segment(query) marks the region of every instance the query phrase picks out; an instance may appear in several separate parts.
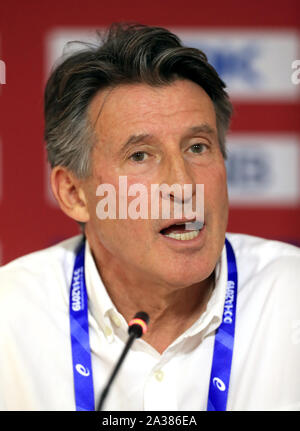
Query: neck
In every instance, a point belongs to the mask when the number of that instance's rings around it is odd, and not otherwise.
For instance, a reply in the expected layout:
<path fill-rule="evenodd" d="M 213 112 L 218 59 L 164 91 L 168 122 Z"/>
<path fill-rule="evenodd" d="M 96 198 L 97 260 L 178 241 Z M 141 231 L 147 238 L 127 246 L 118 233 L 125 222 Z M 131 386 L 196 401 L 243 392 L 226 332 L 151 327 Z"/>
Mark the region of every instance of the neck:
<path fill-rule="evenodd" d="M 214 286 L 214 272 L 206 279 L 198 283 L 188 286 L 172 286 L 137 276 L 128 271 L 120 264 L 118 265 L 110 260 L 103 259 L 102 252 L 90 244 L 91 250 L 99 273 L 108 293 L 112 301 L 118 310 L 124 317 L 128 323 L 138 310 L 147 312 L 150 317 L 150 322 L 148 331 L 142 338 L 156 350 L 161 353 L 177 338 L 189 328 L 200 316 L 205 310 Z"/>

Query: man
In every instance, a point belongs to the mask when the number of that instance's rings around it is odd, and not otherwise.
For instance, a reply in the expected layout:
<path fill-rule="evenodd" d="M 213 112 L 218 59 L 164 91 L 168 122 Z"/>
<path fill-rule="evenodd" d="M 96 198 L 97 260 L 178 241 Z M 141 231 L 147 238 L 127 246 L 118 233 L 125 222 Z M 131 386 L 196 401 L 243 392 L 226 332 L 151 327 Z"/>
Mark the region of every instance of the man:
<path fill-rule="evenodd" d="M 222 82 L 201 51 L 183 47 L 177 37 L 165 29 L 138 25 L 113 25 L 104 44 L 86 48 L 66 58 L 53 72 L 47 84 L 45 96 L 46 140 L 52 171 L 51 180 L 53 192 L 63 212 L 82 225 L 85 239 L 80 235 L 47 249 L 21 258 L 1 268 L 0 309 L 0 407 L 5 410 L 86 410 L 95 408 L 101 392 L 128 338 L 128 323 L 137 311 L 146 311 L 150 317 L 149 329 L 142 339 L 136 340 L 107 397 L 104 408 L 110 410 L 300 410 L 300 339 L 298 332 L 300 317 L 300 252 L 291 245 L 238 234 L 226 234 L 228 207 L 225 164 L 225 135 L 230 123 L 231 105 Z M 141 185 L 149 197 L 153 184 L 170 186 L 164 193 L 159 189 L 159 211 L 167 200 L 173 211 L 178 204 L 198 203 L 197 185 L 204 184 L 204 221 L 188 213 L 177 219 L 171 211 L 170 217 L 138 217 L 120 216 L 120 178 L 126 178 L 127 187 Z M 115 192 L 114 217 L 103 217 L 105 197 L 98 187 L 104 185 Z M 150 209 L 152 200 L 139 201 L 142 208 Z M 179 195 L 172 185 L 178 185 L 189 192 Z M 128 208 L 138 196 L 128 192 Z M 88 315 L 80 314 L 88 297 Z"/>

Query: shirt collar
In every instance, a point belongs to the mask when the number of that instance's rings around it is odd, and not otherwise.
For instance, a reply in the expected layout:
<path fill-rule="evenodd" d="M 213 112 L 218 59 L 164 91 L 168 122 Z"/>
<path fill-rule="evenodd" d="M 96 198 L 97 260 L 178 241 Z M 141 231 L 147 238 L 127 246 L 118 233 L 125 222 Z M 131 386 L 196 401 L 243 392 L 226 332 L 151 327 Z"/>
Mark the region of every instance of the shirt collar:
<path fill-rule="evenodd" d="M 106 290 L 98 270 L 87 239 L 86 238 L 85 247 L 85 276 L 87 292 L 89 300 L 89 310 L 106 337 L 108 341 L 113 341 L 114 337 L 114 326 L 128 326 L 122 315 L 117 310 Z"/>
<path fill-rule="evenodd" d="M 85 244 L 85 275 L 87 290 L 89 301 L 89 309 L 92 315 L 104 333 L 109 342 L 114 340 L 114 329 L 117 327 L 123 328 L 126 332 L 128 327 L 125 319 L 118 311 L 112 301 L 107 292 L 97 268 L 87 238 Z M 215 269 L 215 286 L 207 305 L 206 310 L 194 324 L 174 342 L 178 343 L 183 338 L 192 336 L 201 332 L 203 337 L 215 330 L 221 322 L 223 313 L 226 289 L 227 281 L 227 265 L 226 248 L 224 244 L 222 252 Z"/>

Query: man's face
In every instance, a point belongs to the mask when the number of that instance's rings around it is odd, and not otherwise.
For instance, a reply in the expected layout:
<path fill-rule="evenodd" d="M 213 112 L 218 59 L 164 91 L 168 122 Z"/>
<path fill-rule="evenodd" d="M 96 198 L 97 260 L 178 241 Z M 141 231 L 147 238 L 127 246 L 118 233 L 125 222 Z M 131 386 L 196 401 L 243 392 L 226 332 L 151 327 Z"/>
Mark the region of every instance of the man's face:
<path fill-rule="evenodd" d="M 87 196 L 90 218 L 86 227 L 87 236 L 93 245 L 95 255 L 101 258 L 104 264 L 114 265 L 117 273 L 140 280 L 172 286 L 175 288 L 188 286 L 206 279 L 214 269 L 223 247 L 228 215 L 228 203 L 225 164 L 219 147 L 216 125 L 216 117 L 212 101 L 203 89 L 189 80 L 177 80 L 171 84 L 160 87 L 153 87 L 143 84 L 124 85 L 99 92 L 92 101 L 89 112 L 91 121 L 95 128 L 97 139 L 92 155 L 92 176 L 84 182 L 83 186 Z M 196 184 L 204 184 L 204 226 L 196 238 L 189 240 L 180 240 L 165 236 L 161 231 L 174 218 L 172 212 L 170 219 L 152 219 L 149 211 L 149 219 L 112 219 L 100 220 L 96 213 L 97 204 L 103 197 L 96 196 L 97 187 L 105 182 L 114 186 L 118 203 L 119 176 L 126 176 L 128 188 L 135 183 L 143 184 L 151 197 L 151 184 L 192 184 L 194 206 L 196 197 Z M 128 197 L 129 204 L 135 197 Z"/>

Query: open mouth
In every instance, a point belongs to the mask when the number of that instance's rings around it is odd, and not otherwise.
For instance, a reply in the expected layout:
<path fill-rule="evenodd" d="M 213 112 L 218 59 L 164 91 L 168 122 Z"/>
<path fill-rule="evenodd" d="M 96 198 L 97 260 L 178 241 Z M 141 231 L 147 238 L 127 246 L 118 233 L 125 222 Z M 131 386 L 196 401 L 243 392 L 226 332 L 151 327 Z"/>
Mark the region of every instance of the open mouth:
<path fill-rule="evenodd" d="M 192 222 L 181 222 L 173 224 L 161 230 L 160 233 L 161 234 L 167 237 L 178 240 L 182 241 L 191 240 L 197 237 L 202 229 L 203 229 L 204 223 L 199 221 L 194 221 Z"/>

